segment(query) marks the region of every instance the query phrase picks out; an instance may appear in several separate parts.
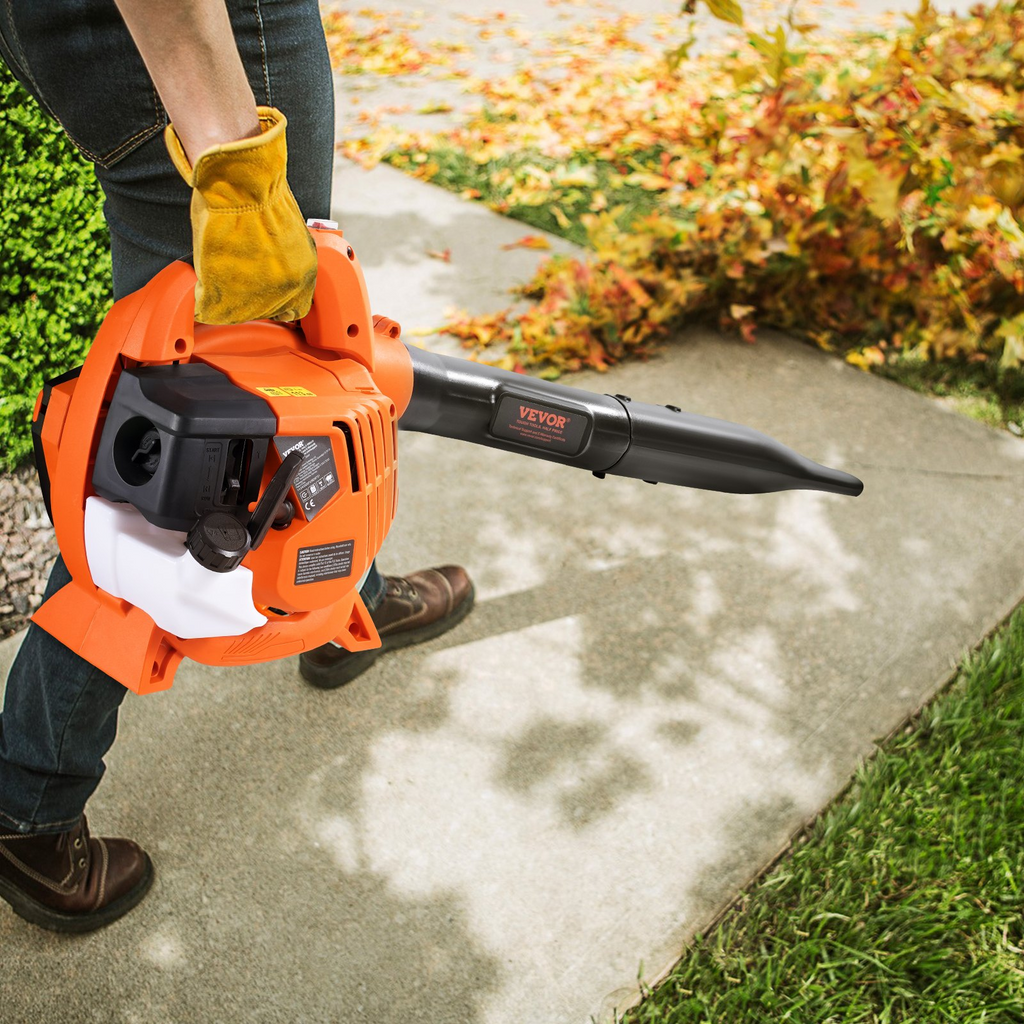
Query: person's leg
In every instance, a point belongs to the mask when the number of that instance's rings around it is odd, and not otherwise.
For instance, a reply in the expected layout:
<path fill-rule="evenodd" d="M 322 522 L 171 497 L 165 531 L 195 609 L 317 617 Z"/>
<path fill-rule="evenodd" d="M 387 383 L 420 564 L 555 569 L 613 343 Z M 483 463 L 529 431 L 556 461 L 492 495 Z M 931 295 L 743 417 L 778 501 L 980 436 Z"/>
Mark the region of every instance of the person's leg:
<path fill-rule="evenodd" d="M 112 0 L 37 5 L 28 0 L 14 0 L 0 14 L 3 56 L 20 81 L 64 128 L 86 157 L 92 160 L 107 194 L 105 213 L 110 216 L 115 300 L 138 288 L 167 263 L 190 252 L 189 191 L 164 155 L 167 173 L 154 172 L 166 117 L 140 58 Z M 8 675 L 0 724 L 0 824 L 20 834 L 59 834 L 76 823 L 105 771 L 103 758 L 116 736 L 118 710 L 127 690 L 32 623 Z M 47 585 L 47 598 L 71 580 L 59 557 Z M 113 188 L 102 179 L 109 172 Z"/>
<path fill-rule="evenodd" d="M 126 689 L 31 624 L 7 680 L 3 712 L 0 716 L 0 895 L 21 917 L 43 927 L 66 932 L 90 931 L 117 919 L 143 899 L 152 884 L 153 870 L 150 859 L 136 843 L 122 839 L 101 839 L 91 836 L 82 809 L 104 773 L 103 757 L 115 737 L 117 713 Z M 41 34 L 31 15 L 23 27 L 21 5 L 9 0 L 0 12 L 0 57 L 52 115 L 61 105 L 59 92 L 46 97 L 35 74 L 41 57 L 44 71 L 55 66 L 49 42 L 63 38 L 60 32 L 75 16 L 65 5 L 53 4 L 54 23 Z M 142 118 L 142 127 L 132 134 L 140 138 L 159 129 L 156 112 L 143 95 L 141 109 L 126 99 L 125 111 Z M 71 580 L 60 557 L 52 570 L 45 597 L 50 596 Z M 94 42 L 70 32 L 63 42 L 81 57 Z M 111 125 L 96 117 L 102 131 L 96 143 L 107 146 Z M 59 65 L 75 85 L 77 67 L 70 61 Z M 81 100 L 88 107 L 88 89 L 83 89 Z"/>
<path fill-rule="evenodd" d="M 104 771 L 103 757 L 115 738 L 118 709 L 126 692 L 123 686 L 99 671 L 38 627 L 31 624 L 8 677 L 3 712 L 0 716 L 0 830 L 42 834 L 66 831 L 77 822 Z M 63 562 L 59 557 L 50 576 L 44 600 L 71 580 Z"/>
<path fill-rule="evenodd" d="M 127 691 L 36 626 L 31 624 L 8 676 L 3 712 L 0 716 L 0 828 L 21 835 L 58 835 L 75 825 L 104 771 L 103 757 L 114 740 L 118 709 Z M 80 101 L 85 104 L 96 98 L 87 81 L 74 82 L 79 77 L 82 40 L 77 36 L 66 4 L 53 4 L 52 21 L 44 25 L 31 5 L 21 2 L 7 4 L 0 13 L 0 54 L 13 72 L 49 113 L 77 130 L 79 120 L 67 101 L 80 84 Z M 134 120 L 131 134 L 158 131 L 157 116 L 143 95 L 141 104 L 133 103 L 130 90 L 125 91 L 125 109 Z M 115 129 L 96 111 L 96 137 L 89 142 L 98 150 L 116 152 L 119 145 Z M 45 597 L 50 596 L 71 580 L 60 557 L 52 570 Z M 71 77 L 63 89 L 53 75 L 61 67 Z"/>

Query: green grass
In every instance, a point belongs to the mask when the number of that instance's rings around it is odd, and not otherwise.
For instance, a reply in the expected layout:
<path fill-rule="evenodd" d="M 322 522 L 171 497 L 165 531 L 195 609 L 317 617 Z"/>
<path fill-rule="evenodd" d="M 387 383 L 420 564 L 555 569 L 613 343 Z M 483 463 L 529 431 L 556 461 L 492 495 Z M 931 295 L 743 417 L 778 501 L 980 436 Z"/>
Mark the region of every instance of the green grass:
<path fill-rule="evenodd" d="M 930 394 L 945 400 L 963 414 L 994 427 L 1008 426 L 1018 435 L 1024 425 L 1024 373 L 1016 370 L 1000 372 L 992 363 L 971 363 L 963 359 L 944 362 L 929 362 L 907 359 L 878 368 L 875 372 L 922 392 Z"/>
<path fill-rule="evenodd" d="M 599 160 L 584 161 L 579 155 L 571 162 L 575 165 L 586 163 L 596 174 L 595 185 L 559 189 L 557 204 L 545 203 L 539 205 L 505 204 L 512 184 L 494 182 L 506 170 L 515 175 L 530 165 L 552 173 L 564 163 L 532 150 L 517 152 L 481 165 L 476 163 L 461 150 L 447 145 L 430 150 L 429 158 L 439 168 L 430 181 L 458 194 L 467 189 L 477 189 L 481 194 L 479 200 L 499 209 L 501 213 L 526 225 L 559 235 L 580 246 L 588 245 L 587 232 L 580 219 L 590 210 L 595 191 L 605 193 L 608 207 L 623 207 L 615 222 L 624 230 L 639 217 L 658 208 L 659 198 L 657 193 L 637 187 L 611 184 L 612 176 L 630 170 Z M 409 152 L 397 151 L 386 156 L 386 161 L 405 171 L 413 166 Z M 640 152 L 636 159 L 654 160 L 656 153 Z M 559 220 L 553 212 L 552 205 L 557 205 L 565 219 Z"/>
<path fill-rule="evenodd" d="M 752 887 L 709 935 L 698 937 L 669 978 L 624 1019 L 630 1024 L 741 1024 L 789 1021 L 801 1024 L 873 1024 L 877 1022 L 996 1024 L 1024 1021 L 1024 703 L 1024 610 L 1019 609 L 1008 624 L 965 662 L 953 687 L 927 707 L 916 722 L 890 739 L 858 773 L 849 790 L 827 810 L 770 873 Z"/>

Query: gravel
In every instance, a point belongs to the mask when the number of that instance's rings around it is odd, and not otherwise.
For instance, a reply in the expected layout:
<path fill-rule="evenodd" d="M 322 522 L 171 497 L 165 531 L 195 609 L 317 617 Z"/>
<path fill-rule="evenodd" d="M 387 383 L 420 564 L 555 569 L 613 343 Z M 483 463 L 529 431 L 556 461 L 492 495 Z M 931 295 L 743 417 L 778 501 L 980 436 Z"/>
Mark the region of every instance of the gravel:
<path fill-rule="evenodd" d="M 0 638 L 10 635 L 25 626 L 30 615 L 39 606 L 51 566 L 58 552 L 53 527 L 48 519 L 34 467 L 26 466 L 14 472 L 0 475 Z"/>

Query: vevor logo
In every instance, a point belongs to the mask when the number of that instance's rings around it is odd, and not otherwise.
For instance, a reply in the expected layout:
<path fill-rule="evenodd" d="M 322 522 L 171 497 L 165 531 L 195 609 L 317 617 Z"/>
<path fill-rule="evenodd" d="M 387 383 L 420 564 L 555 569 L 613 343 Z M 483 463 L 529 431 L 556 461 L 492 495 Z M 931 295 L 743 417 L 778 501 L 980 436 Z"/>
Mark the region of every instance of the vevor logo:
<path fill-rule="evenodd" d="M 513 442 L 518 446 L 524 446 L 571 455 L 579 454 L 592 423 L 586 410 L 554 403 L 548 404 L 543 398 L 520 394 L 503 394 L 497 404 L 490 426 L 490 436 Z"/>
<path fill-rule="evenodd" d="M 532 422 L 536 422 L 560 429 L 564 429 L 569 417 L 545 411 L 524 405 L 519 405 L 519 411 L 520 419 Z"/>

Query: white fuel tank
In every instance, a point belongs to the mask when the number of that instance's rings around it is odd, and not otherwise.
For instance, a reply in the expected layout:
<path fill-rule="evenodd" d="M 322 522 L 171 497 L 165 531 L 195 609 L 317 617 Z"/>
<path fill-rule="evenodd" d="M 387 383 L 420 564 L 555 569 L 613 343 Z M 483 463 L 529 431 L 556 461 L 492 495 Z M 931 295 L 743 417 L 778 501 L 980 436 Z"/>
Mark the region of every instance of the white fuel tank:
<path fill-rule="evenodd" d="M 185 548 L 185 533 L 152 526 L 133 506 L 90 495 L 85 506 L 85 543 L 89 570 L 96 585 L 116 597 L 130 602 L 149 614 L 162 630 L 184 639 L 241 635 L 265 623 L 268 619 L 255 609 L 252 598 L 252 571 L 242 565 L 227 573 L 217 573 L 200 565 Z"/>

